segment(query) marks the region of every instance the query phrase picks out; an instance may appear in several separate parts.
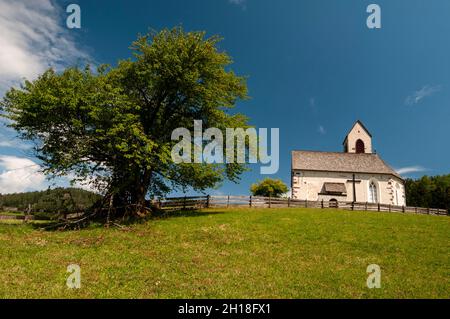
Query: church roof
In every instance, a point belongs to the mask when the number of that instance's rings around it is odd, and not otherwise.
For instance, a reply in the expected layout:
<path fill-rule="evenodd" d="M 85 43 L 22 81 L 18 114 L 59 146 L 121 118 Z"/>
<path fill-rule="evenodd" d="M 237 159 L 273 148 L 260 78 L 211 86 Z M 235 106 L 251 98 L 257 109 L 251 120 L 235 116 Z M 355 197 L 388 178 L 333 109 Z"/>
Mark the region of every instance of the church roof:
<path fill-rule="evenodd" d="M 387 174 L 401 178 L 403 178 L 381 159 L 377 154 L 361 153 L 328 152 L 316 151 L 292 151 L 292 169 L 300 170 L 313 171 L 342 172 L 356 173 Z"/>
<path fill-rule="evenodd" d="M 325 193 L 329 193 L 336 194 L 340 193 L 341 194 L 345 194 L 347 193 L 345 184 L 343 183 L 337 183 L 325 182 L 323 186 L 323 189 Z"/>

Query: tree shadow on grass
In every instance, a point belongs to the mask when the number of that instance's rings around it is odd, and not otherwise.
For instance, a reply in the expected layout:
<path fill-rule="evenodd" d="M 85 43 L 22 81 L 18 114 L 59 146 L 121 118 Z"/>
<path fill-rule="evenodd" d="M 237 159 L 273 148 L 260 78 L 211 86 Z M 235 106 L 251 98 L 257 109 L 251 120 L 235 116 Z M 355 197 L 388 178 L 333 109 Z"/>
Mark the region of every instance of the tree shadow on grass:
<path fill-rule="evenodd" d="M 123 219 L 123 218 L 114 219 L 109 223 L 109 227 L 113 228 L 116 227 L 130 227 L 134 225 L 143 224 L 150 221 L 161 220 L 183 217 L 202 217 L 210 215 L 216 215 L 225 213 L 219 210 L 212 211 L 208 210 L 208 211 L 197 209 L 187 209 L 185 210 L 180 210 L 166 211 L 162 210 L 156 211 L 149 215 L 144 217 L 136 217 Z M 58 220 L 50 220 L 44 223 L 28 223 L 34 229 L 48 231 L 74 230 L 87 229 L 104 228 L 108 226 L 104 220 L 98 220 L 94 219 L 88 221 L 86 224 L 75 227 L 67 227 L 64 223 L 64 221 Z"/>

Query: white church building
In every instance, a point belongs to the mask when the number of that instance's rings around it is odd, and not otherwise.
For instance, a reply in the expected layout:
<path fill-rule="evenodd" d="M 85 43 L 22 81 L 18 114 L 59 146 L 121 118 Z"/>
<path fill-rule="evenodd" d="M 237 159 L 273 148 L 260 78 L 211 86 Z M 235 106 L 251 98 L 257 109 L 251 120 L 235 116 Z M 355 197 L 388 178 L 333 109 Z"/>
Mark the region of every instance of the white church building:
<path fill-rule="evenodd" d="M 372 136 L 359 119 L 344 139 L 343 144 L 344 148 L 343 152 L 301 151 L 292 151 L 291 184 L 292 198 L 301 200 L 318 201 L 322 200 L 332 202 L 338 201 L 375 203 L 396 205 L 401 206 L 406 204 L 404 180 L 372 150 Z"/>

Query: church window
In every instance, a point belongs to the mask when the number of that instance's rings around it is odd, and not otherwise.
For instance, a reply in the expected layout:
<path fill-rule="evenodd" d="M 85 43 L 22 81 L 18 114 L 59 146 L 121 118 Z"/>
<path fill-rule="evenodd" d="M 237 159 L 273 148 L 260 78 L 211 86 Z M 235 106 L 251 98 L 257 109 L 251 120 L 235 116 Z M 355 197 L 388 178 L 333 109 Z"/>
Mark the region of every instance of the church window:
<path fill-rule="evenodd" d="M 370 181 L 369 187 L 368 202 L 372 203 L 376 203 L 378 202 L 377 193 L 377 187 L 374 181 Z"/>
<path fill-rule="evenodd" d="M 395 191 L 395 203 L 396 205 L 400 205 L 400 197 L 401 191 L 400 186 L 397 182 L 396 184 Z"/>

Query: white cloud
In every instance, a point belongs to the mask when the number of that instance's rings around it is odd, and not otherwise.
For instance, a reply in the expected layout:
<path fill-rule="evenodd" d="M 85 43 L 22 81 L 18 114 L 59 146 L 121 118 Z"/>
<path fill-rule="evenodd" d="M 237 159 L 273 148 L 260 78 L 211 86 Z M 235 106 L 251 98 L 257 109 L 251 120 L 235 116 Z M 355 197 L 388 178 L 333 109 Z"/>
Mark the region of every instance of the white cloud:
<path fill-rule="evenodd" d="M 90 60 L 89 55 L 77 46 L 70 30 L 61 24 L 66 14 L 50 0 L 40 0 L 12 1 L 0 0 L 0 97 L 12 86 L 16 86 L 23 78 L 32 79 L 50 67 L 60 70 L 65 66 L 75 64 L 81 60 Z"/>
<path fill-rule="evenodd" d="M 244 9 L 246 8 L 246 0 L 228 0 L 229 3 L 240 6 L 241 7 Z"/>
<path fill-rule="evenodd" d="M 441 86 L 439 85 L 434 86 L 428 85 L 424 85 L 420 90 L 416 91 L 411 95 L 406 98 L 405 103 L 407 105 L 412 105 L 417 104 L 423 99 L 428 96 L 430 96 L 437 92 L 441 91 Z"/>
<path fill-rule="evenodd" d="M 419 165 L 415 166 L 410 166 L 397 169 L 396 170 L 397 173 L 401 175 L 406 174 L 420 172 L 426 171 L 427 169 L 421 166 L 417 166 Z"/>
<path fill-rule="evenodd" d="M 88 53 L 77 45 L 74 37 L 75 31 L 67 29 L 64 23 L 67 15 L 63 9 L 57 6 L 55 1 L 49 0 L 34 0 L 16 1 L 0 0 L 0 99 L 11 86 L 18 86 L 24 78 L 32 80 L 47 69 L 51 67 L 59 71 L 70 65 L 82 65 L 92 60 Z M 49 184 L 45 182 L 45 175 L 40 171 L 40 167 L 30 159 L 13 156 L 0 155 L 0 193 L 9 193 L 45 189 Z M 7 119 L 0 118 L 0 147 L 24 150 L 32 147 L 13 137 L 15 131 L 3 125 L 8 123 Z M 90 181 L 85 184 L 77 182 L 75 186 L 91 190 Z M 66 177 L 58 180 L 58 184 L 63 184 L 67 181 Z"/>
<path fill-rule="evenodd" d="M 52 187 L 69 187 L 71 180 L 75 179 L 75 175 L 71 174 L 58 178 L 52 183 L 46 180 L 46 176 L 41 171 L 42 167 L 30 159 L 14 156 L 0 155 L 0 194 L 44 190 L 50 186 Z M 95 177 L 90 177 L 83 181 L 75 181 L 73 187 L 75 187 L 90 191 L 97 192 L 99 191 L 94 187 Z"/>
<path fill-rule="evenodd" d="M 45 183 L 44 185 L 45 178 L 44 174 L 40 172 L 40 168 L 38 164 L 29 159 L 12 156 L 0 155 L 0 193 L 11 193 L 35 190 L 41 190 L 45 188 Z"/>
<path fill-rule="evenodd" d="M 315 97 L 310 97 L 308 103 L 307 110 L 311 112 L 315 115 L 317 115 L 319 110 L 317 105 L 317 101 Z"/>
<path fill-rule="evenodd" d="M 98 193 L 99 191 L 95 185 L 97 180 L 95 177 L 89 177 L 82 181 L 76 179 L 76 175 L 74 174 L 70 174 L 64 177 L 70 185 L 70 181 L 74 181 L 73 186 L 74 187 L 93 192 L 97 192 Z M 107 186 L 104 183 L 103 186 Z"/>
<path fill-rule="evenodd" d="M 325 128 L 321 125 L 320 126 L 319 124 L 318 131 L 321 135 L 325 135 L 326 133 L 326 132 Z"/>

